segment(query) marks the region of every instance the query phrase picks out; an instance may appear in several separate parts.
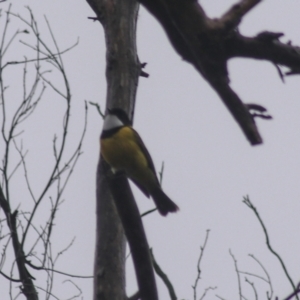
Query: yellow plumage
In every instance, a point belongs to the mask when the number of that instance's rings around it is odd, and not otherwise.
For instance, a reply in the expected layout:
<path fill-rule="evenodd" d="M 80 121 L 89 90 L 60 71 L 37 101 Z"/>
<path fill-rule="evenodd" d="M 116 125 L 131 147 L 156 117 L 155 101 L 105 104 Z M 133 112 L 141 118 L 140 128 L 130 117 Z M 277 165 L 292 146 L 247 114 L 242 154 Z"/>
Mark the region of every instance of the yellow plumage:
<path fill-rule="evenodd" d="M 165 215 L 170 212 L 174 212 L 178 210 L 177 206 L 162 190 L 158 180 L 153 162 L 149 153 L 138 133 L 129 125 L 131 125 L 125 112 L 119 109 L 109 110 L 109 114 L 105 118 L 103 129 L 100 140 L 101 148 L 101 153 L 105 161 L 116 171 L 124 171 L 129 178 L 136 184 L 147 197 L 151 196 L 161 214 Z"/>
<path fill-rule="evenodd" d="M 138 136 L 136 132 L 132 128 L 128 126 L 124 126 L 118 131 L 114 134 L 108 138 L 101 139 L 101 151 L 104 158 L 114 169 L 119 170 L 124 170 L 128 175 L 131 178 L 139 184 L 146 188 L 147 194 L 149 194 L 152 189 L 157 186 L 158 182 L 152 171 L 149 167 L 148 161 L 142 150 L 139 145 Z"/>

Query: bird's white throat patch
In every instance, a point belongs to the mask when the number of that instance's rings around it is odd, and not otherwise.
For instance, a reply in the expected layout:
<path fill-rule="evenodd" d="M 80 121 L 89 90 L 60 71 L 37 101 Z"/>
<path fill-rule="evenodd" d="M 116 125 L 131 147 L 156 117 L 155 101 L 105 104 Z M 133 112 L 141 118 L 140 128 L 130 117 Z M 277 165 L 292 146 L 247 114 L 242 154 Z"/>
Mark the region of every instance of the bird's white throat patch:
<path fill-rule="evenodd" d="M 112 115 L 108 114 L 104 119 L 103 130 L 110 130 L 124 125 L 124 124 L 116 115 Z"/>

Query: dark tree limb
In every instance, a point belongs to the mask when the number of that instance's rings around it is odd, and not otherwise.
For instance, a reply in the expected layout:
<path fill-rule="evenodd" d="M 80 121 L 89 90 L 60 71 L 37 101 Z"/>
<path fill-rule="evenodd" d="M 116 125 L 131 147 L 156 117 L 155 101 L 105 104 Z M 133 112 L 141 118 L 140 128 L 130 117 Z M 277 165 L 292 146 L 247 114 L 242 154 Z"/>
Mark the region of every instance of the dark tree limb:
<path fill-rule="evenodd" d="M 233 29 L 234 28 L 239 24 L 243 16 L 246 14 L 259 3 L 263 0 L 243 0 L 238 3 L 232 6 L 220 19 L 221 24 L 224 24 L 224 27 Z"/>
<path fill-rule="evenodd" d="M 148 244 L 139 211 L 127 179 L 124 175 L 114 175 L 109 177 L 109 185 L 125 232 L 132 256 L 136 274 L 139 290 L 139 295 L 142 300 L 157 300 L 158 298 L 153 268 Z"/>
<path fill-rule="evenodd" d="M 27 300 L 38 300 L 38 294 L 36 290 L 33 282 L 33 278 L 28 271 L 26 265 L 27 264 L 25 255 L 21 243 L 20 243 L 17 231 L 17 218 L 18 210 L 12 213 L 8 202 L 3 193 L 1 186 L 0 187 L 0 206 L 4 211 L 9 229 L 10 229 L 12 242 L 16 260 L 16 262 L 19 274 L 19 278 L 17 281 L 22 283 L 21 289 Z M 12 280 L 10 277 L 9 280 Z"/>
<path fill-rule="evenodd" d="M 287 66 L 290 70 L 289 74 L 300 74 L 300 54 L 299 47 L 294 47 L 290 43 L 286 44 L 280 42 L 279 39 L 282 34 L 267 32 L 262 33 L 253 38 L 240 35 L 236 27 L 244 16 L 254 7 L 262 1 L 260 0 L 243 0 L 231 7 L 223 16 L 218 19 L 212 19 L 208 18 L 200 4 L 194 0 L 139 0 L 156 18 L 160 22 L 167 34 L 173 47 L 182 58 L 191 63 L 208 82 L 217 93 L 241 128 L 247 138 L 252 145 L 261 144 L 262 140 L 254 120 L 257 114 L 251 114 L 247 107 L 235 92 L 229 87 L 229 77 L 227 67 L 227 61 L 233 57 L 243 57 L 268 60 L 276 65 L 282 65 Z"/>
<path fill-rule="evenodd" d="M 240 57 L 257 59 L 262 60 L 267 60 L 276 64 L 276 65 L 280 65 L 285 66 L 291 69 L 300 69 L 300 48 L 296 46 L 292 46 L 290 43 L 285 44 L 280 42 L 279 38 L 284 34 L 265 31 L 260 33 L 254 37 L 245 37 L 238 33 L 235 33 L 234 36 L 228 38 L 228 40 L 225 46 L 229 57 Z"/>
<path fill-rule="evenodd" d="M 164 272 L 156 261 L 154 255 L 153 256 L 153 251 L 154 250 L 150 249 L 151 258 L 152 260 L 154 269 L 156 273 L 162 280 L 166 286 L 168 290 L 170 297 L 171 300 L 176 300 L 178 299 L 176 295 L 175 290 L 171 282 L 168 277 Z"/>

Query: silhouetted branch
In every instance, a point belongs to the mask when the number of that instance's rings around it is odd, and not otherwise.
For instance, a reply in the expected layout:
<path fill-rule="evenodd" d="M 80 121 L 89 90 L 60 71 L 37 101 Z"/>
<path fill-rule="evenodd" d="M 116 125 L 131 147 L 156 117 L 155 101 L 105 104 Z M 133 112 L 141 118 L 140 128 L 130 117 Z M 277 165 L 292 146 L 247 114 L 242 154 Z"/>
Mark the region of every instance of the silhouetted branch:
<path fill-rule="evenodd" d="M 255 284 L 252 282 L 246 277 L 245 279 L 245 283 L 246 282 L 251 286 L 254 293 L 255 299 L 256 300 L 258 300 L 258 295 L 257 291 L 255 287 Z"/>
<path fill-rule="evenodd" d="M 236 259 L 230 249 L 229 252 L 234 262 L 236 274 L 237 274 L 238 283 L 239 295 L 239 299 L 242 300 L 243 296 L 242 295 L 242 291 L 241 284 L 240 273 L 238 269 L 237 261 Z"/>
<path fill-rule="evenodd" d="M 150 256 L 148 244 L 139 212 L 127 179 L 124 175 L 119 174 L 115 175 L 110 175 L 108 178 L 110 189 L 114 199 L 115 204 L 123 226 L 131 252 L 136 274 L 140 295 L 142 300 L 154 300 L 158 299 L 156 286 L 152 264 Z"/>
<path fill-rule="evenodd" d="M 214 290 L 218 288 L 215 286 L 216 287 L 211 287 L 205 288 L 205 289 L 202 295 L 199 299 L 199 300 L 203 300 L 206 296 L 207 294 L 210 290 Z"/>
<path fill-rule="evenodd" d="M 28 265 L 34 269 L 38 270 L 42 270 L 49 271 L 63 275 L 74 278 L 91 279 L 93 278 L 93 276 L 77 275 L 68 273 L 54 269 L 52 269 L 44 267 L 38 267 L 34 265 L 29 262 L 28 261 Z"/>
<path fill-rule="evenodd" d="M 174 288 L 167 275 L 165 274 L 156 261 L 154 255 L 153 256 L 153 251 L 154 250 L 150 249 L 150 253 L 154 269 L 156 273 L 162 280 L 166 286 L 168 290 L 171 300 L 177 300 L 177 297 Z"/>
<path fill-rule="evenodd" d="M 249 256 L 255 260 L 260 266 L 264 272 L 267 277 L 266 283 L 267 282 L 269 284 L 270 288 L 270 294 L 268 291 L 267 294 L 268 299 L 272 299 L 273 295 L 273 288 L 270 275 L 269 274 L 266 269 L 263 265 L 253 254 L 249 254 Z"/>
<path fill-rule="evenodd" d="M 257 262 L 264 272 L 267 278 L 267 279 L 263 277 L 256 274 L 250 273 L 251 272 L 241 271 L 239 269 L 239 273 L 242 274 L 247 275 L 252 277 L 257 278 L 265 282 L 269 285 L 270 291 L 268 291 L 266 292 L 268 300 L 271 300 L 273 296 L 273 288 L 270 275 L 269 274 L 265 267 L 263 265 L 254 255 L 250 254 L 248 255 Z M 251 281 L 247 282 L 250 283 L 250 282 Z"/>
<path fill-rule="evenodd" d="M 95 106 L 95 107 L 100 115 L 103 120 L 105 116 L 105 115 L 102 111 L 100 105 L 97 103 L 90 101 L 89 100 L 89 104 L 93 106 Z"/>
<path fill-rule="evenodd" d="M 141 217 L 143 217 L 147 215 L 153 213 L 151 212 L 157 211 L 157 208 L 153 208 L 155 209 L 151 209 L 141 214 Z"/>
<path fill-rule="evenodd" d="M 276 257 L 279 261 L 284 272 L 287 278 L 294 290 L 295 291 L 296 291 L 296 287 L 288 272 L 283 260 L 279 254 L 272 248 L 267 230 L 255 206 L 253 205 L 248 196 L 247 196 L 243 198 L 243 203 L 244 203 L 253 211 L 262 227 L 266 240 L 267 247 L 272 254 L 276 256 Z M 298 294 L 295 294 L 297 299 L 299 299 Z"/>
<path fill-rule="evenodd" d="M 67 279 L 69 280 L 64 280 L 63 283 L 67 283 L 68 282 L 70 283 L 77 289 L 78 293 L 79 294 L 76 294 L 70 298 L 66 300 L 68 300 L 75 299 L 82 295 L 82 291 L 78 285 L 73 282 L 74 281 Z"/>
<path fill-rule="evenodd" d="M 237 262 L 235 258 L 231 252 L 230 253 L 235 263 L 235 268 L 239 279 L 238 282 L 240 293 L 242 292 L 241 286 L 241 281 L 240 274 L 251 276 L 251 277 L 259 279 L 268 284 L 270 288 L 270 292 L 268 291 L 266 292 L 268 300 L 271 300 L 273 295 L 273 288 L 270 276 L 267 271 L 263 265 L 254 255 L 250 254 L 248 255 L 256 261 L 263 270 L 267 278 L 267 279 L 259 275 L 250 272 L 242 271 L 238 270 Z M 255 297 L 257 299 L 258 299 L 258 295 L 254 282 L 251 282 L 245 275 L 245 281 L 251 286 L 253 291 L 254 291 Z M 245 297 L 241 294 L 243 299 L 245 299 Z"/>
<path fill-rule="evenodd" d="M 13 282 L 21 282 L 20 290 L 28 300 L 37 300 L 39 296 L 36 289 L 45 290 L 48 299 L 52 294 L 54 266 L 60 254 L 53 260 L 53 256 L 50 239 L 57 210 L 61 202 L 61 198 L 70 177 L 81 154 L 81 150 L 87 124 L 87 104 L 85 104 L 85 119 L 82 132 L 78 144 L 73 153 L 65 158 L 67 135 L 69 128 L 69 123 L 71 96 L 70 90 L 61 55 L 69 49 L 60 52 L 48 21 L 46 21 L 56 51 L 52 51 L 43 39 L 31 10 L 27 7 L 29 14 L 29 20 L 11 12 L 10 5 L 6 15 L 6 20 L 0 45 L 0 84 L 1 108 L 1 135 L 4 154 L 2 160 L 1 172 L 2 178 L 0 188 L 0 206 L 5 215 L 5 219 L 0 220 L 1 224 L 1 239 L 7 239 L 1 254 L 0 274 L 10 281 L 9 295 L 13 300 Z M 23 131 L 18 128 L 33 114 L 41 101 L 47 86 L 51 87 L 58 95 L 64 98 L 66 105 L 61 143 L 57 146 L 54 164 L 41 195 L 35 195 L 30 180 L 29 171 L 26 161 L 28 150 L 24 150 L 23 143 L 19 138 Z M 23 67 L 23 96 L 13 112 L 8 111 L 6 91 L 10 87 L 4 81 L 4 72 L 13 65 L 19 65 Z M 31 203 L 30 212 L 21 210 L 21 206 L 13 210 L 12 205 L 16 206 L 16 201 L 10 196 L 11 180 L 21 165 L 23 167 L 25 184 L 27 185 L 28 193 L 33 201 Z M 34 50 L 36 58 L 29 60 L 25 57 L 22 61 L 5 62 L 5 56 L 14 44 L 19 34 L 31 32 L 35 38 L 34 46 L 20 40 L 20 43 Z M 39 208 L 46 195 L 55 182 L 56 184 L 56 195 L 50 198 L 52 205 L 49 218 L 45 221 L 45 225 L 39 226 L 32 221 L 36 216 Z M 64 93 L 55 87 L 47 77 L 49 70 L 45 71 L 41 69 L 49 63 L 61 77 L 65 88 Z M 22 31 L 17 30 L 9 40 L 7 36 L 9 21 L 11 17 L 19 19 L 28 28 Z M 9 244 L 12 244 L 15 258 L 11 265 L 10 275 L 6 275 L 2 270 Z M 33 270 L 42 270 L 46 272 L 47 279 L 45 284 L 46 288 L 39 287 L 33 282 L 35 278 L 29 273 Z M 10 159 L 12 151 L 18 154 L 20 158 L 16 164 Z M 28 79 L 29 64 L 33 62 L 31 66 L 34 71 L 33 78 Z M 2 235 L 3 221 L 7 223 L 6 233 Z M 40 263 L 39 268 L 28 259 L 33 258 Z M 19 275 L 16 280 L 13 271 L 17 268 Z M 40 252 L 42 246 L 42 254 L 36 254 Z M 30 241 L 26 238 L 30 235 Z M 62 251 L 68 250 L 69 246 Z M 32 236 L 37 237 L 32 240 Z M 56 272 L 66 275 L 62 272 Z"/>
<path fill-rule="evenodd" d="M 293 297 L 297 297 L 298 298 L 299 293 L 300 295 L 300 282 L 297 286 L 297 289 L 283 300 L 292 300 Z M 278 300 L 278 299 L 276 296 L 276 300 Z"/>
<path fill-rule="evenodd" d="M 197 275 L 193 287 L 192 285 L 193 290 L 194 300 L 197 300 L 197 289 L 198 283 L 201 277 L 201 263 L 204 253 L 208 240 L 210 231 L 209 228 L 206 232 L 206 234 L 203 246 L 200 247 L 200 253 L 197 264 Z M 203 298 L 207 292 L 210 288 L 207 291 L 206 290 L 202 296 Z M 213 289 L 212 287 L 211 289 Z"/>
<path fill-rule="evenodd" d="M 241 128 L 247 138 L 252 145 L 260 144 L 262 141 L 253 117 L 269 118 L 255 114 L 251 115 L 246 106 L 235 92 L 229 85 L 229 77 L 227 65 L 229 59 L 235 57 L 243 57 L 266 60 L 276 65 L 282 65 L 287 66 L 290 70 L 288 74 L 300 74 L 300 54 L 299 47 L 292 46 L 290 43 L 284 44 L 279 41 L 282 33 L 263 32 L 254 37 L 246 37 L 240 34 L 236 27 L 244 16 L 255 6 L 262 0 L 244 0 L 237 3 L 230 8 L 224 15 L 219 18 L 210 19 L 198 1 L 149 0 L 139 0 L 156 18 L 159 21 L 166 32 L 174 48 L 183 59 L 192 64 L 217 93 Z"/>
<path fill-rule="evenodd" d="M 242 0 L 232 6 L 220 19 L 220 23 L 224 24 L 224 28 L 225 27 L 229 29 L 233 29 L 239 24 L 243 17 L 244 16 L 253 8 L 259 3 L 263 0 Z"/>
<path fill-rule="evenodd" d="M 23 282 L 19 279 L 15 279 L 11 277 L 10 277 L 4 273 L 5 272 L 0 271 L 0 275 L 1 275 L 7 279 L 8 280 L 12 282 L 22 283 L 20 282 Z"/>

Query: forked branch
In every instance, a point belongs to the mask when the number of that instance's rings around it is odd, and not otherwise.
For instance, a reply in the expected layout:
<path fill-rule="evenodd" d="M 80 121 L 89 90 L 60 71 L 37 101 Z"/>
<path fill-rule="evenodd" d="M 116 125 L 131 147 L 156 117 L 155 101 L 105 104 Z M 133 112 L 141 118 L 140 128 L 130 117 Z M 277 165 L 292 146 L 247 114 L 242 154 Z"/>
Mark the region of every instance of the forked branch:
<path fill-rule="evenodd" d="M 279 39 L 282 34 L 268 32 L 264 32 L 254 37 L 245 37 L 238 32 L 237 27 L 243 17 L 254 7 L 262 1 L 260 0 L 243 0 L 232 6 L 223 16 L 218 19 L 211 19 L 206 15 L 204 10 L 198 2 L 193 0 L 139 0 L 157 19 L 161 24 L 166 32 L 174 48 L 182 58 L 192 64 L 217 93 L 241 128 L 248 140 L 253 145 L 262 143 L 262 139 L 260 135 L 254 118 L 271 119 L 266 118 L 257 111 L 249 111 L 248 107 L 229 85 L 230 81 L 227 66 L 228 60 L 233 57 L 243 57 L 266 60 L 276 65 L 280 65 L 287 66 L 290 70 L 287 74 L 300 74 L 300 54 L 299 47 L 292 46 L 290 43 L 286 44 L 280 42 Z"/>

